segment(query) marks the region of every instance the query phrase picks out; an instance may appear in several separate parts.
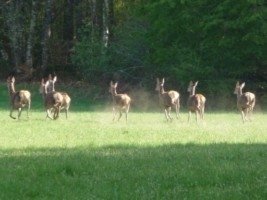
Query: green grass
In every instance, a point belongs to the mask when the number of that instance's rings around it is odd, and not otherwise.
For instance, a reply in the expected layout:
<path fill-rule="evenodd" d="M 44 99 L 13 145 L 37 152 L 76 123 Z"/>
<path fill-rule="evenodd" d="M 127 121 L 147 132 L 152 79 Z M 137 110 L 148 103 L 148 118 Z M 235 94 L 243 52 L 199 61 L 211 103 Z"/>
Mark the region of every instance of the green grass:
<path fill-rule="evenodd" d="M 111 108 L 94 108 L 82 98 L 74 98 L 68 120 L 65 120 L 64 112 L 57 121 L 46 120 L 40 97 L 34 94 L 34 102 L 29 121 L 26 117 L 26 111 L 22 112 L 22 117 L 20 121 L 9 119 L 5 95 L 1 95 L 3 100 L 0 105 L 0 199 L 127 199 L 265 199 L 267 195 L 267 131 L 266 115 L 262 113 L 254 113 L 252 123 L 241 124 L 241 116 L 237 113 L 214 113 L 210 111 L 206 113 L 204 123 L 196 124 L 194 118 L 187 124 L 187 112 L 181 112 L 181 119 L 166 123 L 163 112 L 136 112 L 134 106 L 129 114 L 129 123 L 126 125 L 124 115 L 120 122 L 112 122 Z"/>

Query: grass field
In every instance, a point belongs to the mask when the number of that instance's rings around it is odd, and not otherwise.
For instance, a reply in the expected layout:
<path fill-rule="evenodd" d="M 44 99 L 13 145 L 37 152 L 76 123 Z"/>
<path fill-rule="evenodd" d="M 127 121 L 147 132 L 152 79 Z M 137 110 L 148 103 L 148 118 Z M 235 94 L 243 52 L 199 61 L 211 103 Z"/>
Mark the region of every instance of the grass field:
<path fill-rule="evenodd" d="M 32 94 L 36 102 L 33 106 L 29 120 L 26 119 L 26 111 L 22 112 L 22 119 L 19 121 L 9 118 L 8 114 L 6 92 L 1 90 L 0 119 L 0 199 L 117 199 L 243 199 L 266 199 L 267 193 L 267 114 L 254 112 L 253 122 L 242 124 L 241 117 L 237 112 L 227 113 L 216 113 L 209 111 L 205 114 L 205 122 L 197 124 L 194 119 L 187 123 L 187 114 L 184 110 L 181 114 L 181 119 L 166 123 L 163 112 L 136 112 L 133 107 L 130 112 L 128 124 L 125 123 L 124 115 L 120 122 L 112 122 L 111 108 L 92 108 L 84 99 L 74 98 L 67 121 L 63 112 L 58 121 L 45 119 L 46 114 L 42 107 L 41 98 L 36 94 Z"/>

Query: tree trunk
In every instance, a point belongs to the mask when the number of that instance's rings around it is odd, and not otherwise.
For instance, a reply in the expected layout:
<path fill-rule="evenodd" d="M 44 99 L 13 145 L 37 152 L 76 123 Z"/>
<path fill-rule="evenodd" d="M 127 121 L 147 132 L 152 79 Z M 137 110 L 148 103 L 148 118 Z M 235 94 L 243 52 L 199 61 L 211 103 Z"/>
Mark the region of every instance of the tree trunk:
<path fill-rule="evenodd" d="M 37 14 L 38 0 L 32 0 L 32 5 L 31 20 L 30 25 L 29 34 L 27 42 L 26 59 L 26 65 L 30 68 L 34 67 L 33 66 L 33 60 L 32 56 L 33 42 L 35 30 L 36 21 L 37 17 Z"/>
<path fill-rule="evenodd" d="M 103 9 L 103 14 L 102 12 L 103 18 L 103 36 L 102 34 L 103 38 L 103 47 L 107 48 L 108 47 L 109 37 L 109 12 L 110 14 L 109 7 L 109 0 L 104 0 Z"/>
<path fill-rule="evenodd" d="M 52 12 L 51 11 L 53 2 L 55 1 L 51 0 L 47 0 L 46 3 L 45 15 L 43 27 L 42 40 L 42 51 L 41 72 L 41 76 L 43 76 L 47 68 L 48 62 L 48 45 L 49 39 L 51 35 L 51 27 L 52 15 L 51 17 Z"/>
<path fill-rule="evenodd" d="M 22 32 L 23 24 L 21 15 L 20 10 L 21 6 L 21 2 L 19 0 L 15 0 L 13 1 L 4 3 L 3 11 L 4 19 L 6 20 L 6 24 L 8 29 L 8 36 L 10 40 L 10 48 L 12 52 L 12 57 L 8 59 L 12 60 L 11 61 L 11 64 L 16 67 L 22 64 L 22 62 L 21 47 L 23 42 L 22 37 L 23 39 Z"/>
<path fill-rule="evenodd" d="M 94 41 L 95 37 L 95 27 L 97 23 L 96 8 L 96 0 L 91 0 L 91 40 Z"/>

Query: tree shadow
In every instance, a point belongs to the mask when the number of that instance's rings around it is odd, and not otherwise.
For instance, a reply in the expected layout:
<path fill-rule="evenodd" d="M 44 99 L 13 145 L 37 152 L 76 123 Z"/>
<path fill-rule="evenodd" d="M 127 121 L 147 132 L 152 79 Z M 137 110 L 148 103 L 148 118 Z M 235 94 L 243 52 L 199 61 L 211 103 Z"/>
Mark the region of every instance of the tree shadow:
<path fill-rule="evenodd" d="M 200 145 L 192 144 L 176 144 L 151 147 L 120 145 L 101 147 L 84 146 L 76 148 L 54 148 L 50 149 L 44 148 L 40 149 L 32 148 L 1 150 L 0 155 L 0 186 L 1 190 L 0 199 L 215 199 L 264 199 L 267 194 L 267 144 L 223 144 Z"/>

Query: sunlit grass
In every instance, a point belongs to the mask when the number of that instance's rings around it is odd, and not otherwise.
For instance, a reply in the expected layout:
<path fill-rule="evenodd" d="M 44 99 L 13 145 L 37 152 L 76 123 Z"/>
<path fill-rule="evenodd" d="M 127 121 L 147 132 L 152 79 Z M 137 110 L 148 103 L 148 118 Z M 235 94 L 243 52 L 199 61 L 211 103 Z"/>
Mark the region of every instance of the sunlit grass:
<path fill-rule="evenodd" d="M 193 114 L 190 123 L 187 122 L 187 113 L 183 109 L 180 120 L 175 119 L 171 122 L 166 122 L 163 112 L 137 112 L 133 106 L 129 114 L 129 119 L 126 125 L 124 114 L 119 122 L 112 122 L 111 107 L 103 108 L 99 106 L 93 108 L 87 101 L 78 99 L 73 101 L 67 121 L 63 112 L 58 120 L 50 120 L 45 118 L 46 114 L 43 108 L 41 97 L 35 93 L 29 121 L 26 117 L 26 111 L 22 112 L 22 116 L 20 121 L 9 118 L 8 103 L 0 102 L 0 199 L 264 199 L 267 195 L 267 138 L 266 134 L 267 126 L 267 114 L 256 112 L 253 116 L 253 122 L 242 124 L 240 113 L 234 112 L 228 113 L 207 111 L 204 122 L 196 123 Z M 13 115 L 17 115 L 16 110 Z"/>

